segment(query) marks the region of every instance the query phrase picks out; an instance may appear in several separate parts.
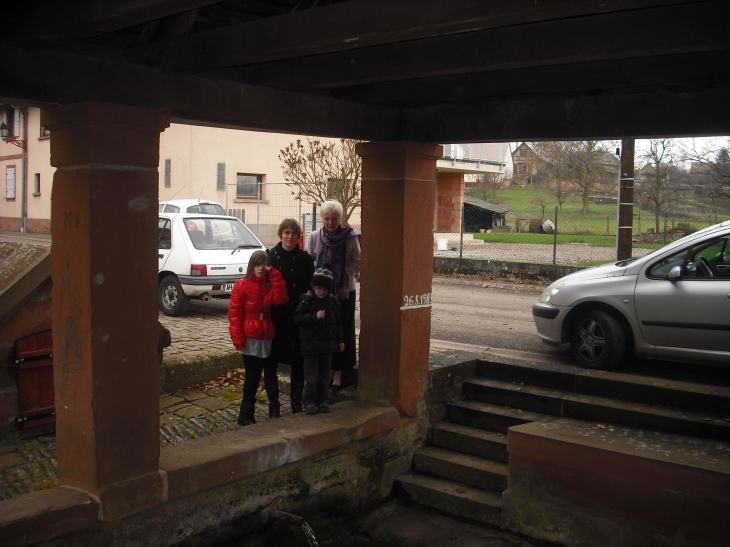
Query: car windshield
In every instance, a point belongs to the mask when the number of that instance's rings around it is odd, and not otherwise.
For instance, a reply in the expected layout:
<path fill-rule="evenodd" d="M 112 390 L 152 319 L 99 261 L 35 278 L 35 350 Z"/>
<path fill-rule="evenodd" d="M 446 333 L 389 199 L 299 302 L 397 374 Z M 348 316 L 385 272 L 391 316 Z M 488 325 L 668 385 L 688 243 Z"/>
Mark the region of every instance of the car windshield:
<path fill-rule="evenodd" d="M 261 244 L 249 230 L 238 219 L 224 218 L 185 218 L 184 223 L 192 243 L 196 249 L 207 250 L 225 249 L 232 250 L 243 247 L 260 248 Z"/>
<path fill-rule="evenodd" d="M 187 213 L 207 214 L 214 215 L 225 215 L 225 212 L 222 206 L 218 204 L 208 203 L 201 203 L 188 207 L 186 210 Z"/>

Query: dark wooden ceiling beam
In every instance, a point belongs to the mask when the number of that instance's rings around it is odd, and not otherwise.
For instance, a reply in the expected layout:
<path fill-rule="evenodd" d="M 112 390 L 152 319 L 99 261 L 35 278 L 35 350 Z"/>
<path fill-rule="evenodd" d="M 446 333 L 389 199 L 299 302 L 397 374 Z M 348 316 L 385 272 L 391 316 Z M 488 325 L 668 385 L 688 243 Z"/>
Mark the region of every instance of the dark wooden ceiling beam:
<path fill-rule="evenodd" d="M 723 85 L 716 88 L 684 93 L 637 93 L 564 99 L 546 98 L 530 100 L 494 100 L 475 105 L 403 109 L 401 139 L 428 142 L 501 142 L 527 140 L 571 140 L 702 136 L 730 134 L 730 86 Z"/>
<path fill-rule="evenodd" d="M 245 67 L 239 69 L 246 82 L 282 89 L 299 90 L 322 89 L 396 80 L 605 60 L 714 51 L 730 49 L 730 36 L 727 31 L 727 22 L 730 18 L 730 2 L 722 0 L 552 21 L 483 31 L 463 33 L 342 52 Z"/>
<path fill-rule="evenodd" d="M 36 1 L 15 2 L 4 15 L 3 31 L 8 42 L 27 49 L 38 49 L 51 48 L 96 36 L 220 2 L 220 0 L 119 0 L 113 1 L 87 0 L 60 1 L 56 0 L 40 0 Z"/>
<path fill-rule="evenodd" d="M 326 7 L 258 20 L 202 32 L 145 49 L 132 52 L 130 58 L 143 60 L 152 55 L 161 69 L 173 72 L 194 72 L 356 49 L 441 35 L 482 30 L 596 13 L 604 13 L 683 3 L 691 3 L 697 0 L 550 0 L 549 9 L 531 0 L 479 0 L 451 0 L 446 6 L 442 0 L 351 0 Z"/>
<path fill-rule="evenodd" d="M 305 94 L 280 91 L 237 83 L 220 81 L 194 76 L 164 74 L 151 68 L 108 60 L 91 58 L 64 52 L 31 52 L 0 44 L 0 102 L 41 106 L 91 101 L 129 105 L 168 111 L 173 121 L 197 125 L 324 136 L 356 138 L 366 140 L 394 140 L 398 138 L 399 110 L 392 108 L 373 106 Z"/>
<path fill-rule="evenodd" d="M 460 75 L 387 82 L 337 89 L 336 98 L 371 104 L 392 104 L 408 106 L 426 105 L 430 103 L 442 103 L 447 97 L 449 102 L 471 102 L 489 97 L 572 93 L 589 94 L 601 93 L 607 90 L 634 90 L 657 87 L 704 84 L 718 82 L 730 82 L 730 50 L 700 54 L 678 55 L 586 63 L 577 63 L 544 67 L 486 72 Z"/>

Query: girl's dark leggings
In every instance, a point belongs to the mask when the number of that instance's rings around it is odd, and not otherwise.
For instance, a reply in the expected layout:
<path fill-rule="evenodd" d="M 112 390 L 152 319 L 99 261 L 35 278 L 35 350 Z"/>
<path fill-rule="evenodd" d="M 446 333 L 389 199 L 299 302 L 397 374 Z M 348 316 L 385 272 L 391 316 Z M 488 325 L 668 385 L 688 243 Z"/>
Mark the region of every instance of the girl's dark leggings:
<path fill-rule="evenodd" d="M 262 371 L 264 374 L 264 383 L 267 384 L 277 383 L 277 363 L 271 356 L 266 358 L 261 358 L 249 355 L 242 355 L 245 373 L 243 392 L 243 402 L 255 402 L 255 395 L 259 385 Z"/>

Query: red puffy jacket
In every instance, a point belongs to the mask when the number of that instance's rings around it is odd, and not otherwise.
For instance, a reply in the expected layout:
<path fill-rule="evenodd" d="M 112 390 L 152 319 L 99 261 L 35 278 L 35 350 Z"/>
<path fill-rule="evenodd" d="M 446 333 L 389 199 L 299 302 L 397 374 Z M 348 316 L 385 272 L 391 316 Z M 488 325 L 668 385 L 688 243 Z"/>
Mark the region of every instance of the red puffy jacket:
<path fill-rule="evenodd" d="M 228 314 L 229 322 L 229 330 L 232 342 L 238 351 L 245 349 L 247 338 L 262 340 L 273 339 L 275 331 L 270 312 L 272 305 L 280 305 L 289 301 L 285 282 L 281 273 L 273 267 L 268 270 L 268 284 L 266 278 L 253 276 L 250 280 L 243 278 L 238 280 L 233 287 Z"/>

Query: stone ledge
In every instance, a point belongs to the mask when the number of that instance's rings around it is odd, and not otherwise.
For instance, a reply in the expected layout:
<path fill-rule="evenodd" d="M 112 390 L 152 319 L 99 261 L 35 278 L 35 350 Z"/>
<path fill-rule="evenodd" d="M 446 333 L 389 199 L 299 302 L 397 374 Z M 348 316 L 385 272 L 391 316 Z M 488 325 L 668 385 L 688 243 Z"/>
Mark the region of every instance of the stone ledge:
<path fill-rule="evenodd" d="M 163 358 L 163 364 L 159 366 L 160 376 L 160 393 L 173 393 L 179 390 L 198 385 L 206 381 L 214 380 L 229 371 L 242 367 L 241 355 L 231 347 L 229 351 L 212 353 L 208 355 L 195 354 L 189 357 Z"/>
<path fill-rule="evenodd" d="M 695 544 L 724 545 L 730 535 L 730 522 L 726 517 L 730 512 L 730 443 L 633 429 L 560 419 L 549 423 L 535 422 L 510 428 L 508 436 L 510 478 L 502 516 L 502 526 L 519 531 L 536 538 L 568 544 L 619 545 L 676 545 Z"/>
<path fill-rule="evenodd" d="M 168 499 L 173 500 L 236 481 L 363 439 L 398 428 L 401 421 L 396 408 L 371 406 L 350 401 L 332 406 L 330 415 L 308 416 L 304 414 L 293 415 L 284 420 L 271 420 L 230 432 L 194 440 L 163 448 L 160 457 L 160 469 L 166 473 Z"/>
<path fill-rule="evenodd" d="M 99 503 L 86 492 L 62 486 L 48 490 L 33 492 L 0 502 L 0 545 L 18 547 L 40 543 L 69 532 L 84 529 L 96 521 L 99 515 Z"/>

